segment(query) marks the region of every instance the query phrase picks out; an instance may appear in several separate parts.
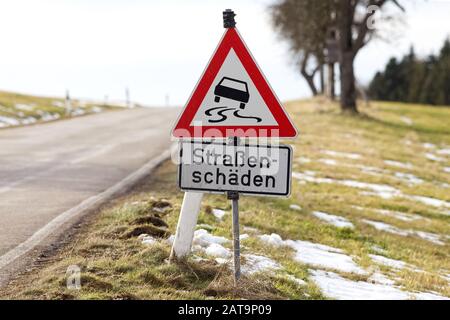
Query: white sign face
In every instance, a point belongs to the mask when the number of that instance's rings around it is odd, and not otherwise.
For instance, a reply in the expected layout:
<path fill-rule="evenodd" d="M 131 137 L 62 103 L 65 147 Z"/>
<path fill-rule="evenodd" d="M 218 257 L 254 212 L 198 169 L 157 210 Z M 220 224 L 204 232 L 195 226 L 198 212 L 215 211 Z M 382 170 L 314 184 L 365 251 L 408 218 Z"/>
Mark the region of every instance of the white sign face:
<path fill-rule="evenodd" d="M 218 193 L 229 191 L 236 191 L 240 193 L 258 195 L 288 196 L 290 194 L 291 176 L 292 150 L 290 146 L 283 145 L 279 146 L 255 145 L 239 145 L 235 146 L 224 143 L 194 142 L 182 142 L 181 144 L 178 180 L 179 185 L 182 190 L 187 190 Z"/>
<path fill-rule="evenodd" d="M 212 84 L 204 98 L 190 125 L 215 126 L 270 126 L 277 125 L 277 123 L 268 107 L 233 49 L 231 49 Z"/>

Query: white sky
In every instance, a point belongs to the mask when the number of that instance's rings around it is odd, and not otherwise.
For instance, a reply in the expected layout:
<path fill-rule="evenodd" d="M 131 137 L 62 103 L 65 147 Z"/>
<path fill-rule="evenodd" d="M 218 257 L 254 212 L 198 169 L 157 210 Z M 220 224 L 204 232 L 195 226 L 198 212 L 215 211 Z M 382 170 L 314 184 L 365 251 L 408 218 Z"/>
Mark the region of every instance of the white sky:
<path fill-rule="evenodd" d="M 0 0 L 0 89 L 43 95 L 63 96 L 67 87 L 73 97 L 101 99 L 106 95 L 112 100 L 124 100 L 125 87 L 129 86 L 132 100 L 151 105 L 164 105 L 166 95 L 170 95 L 170 104 L 181 105 L 185 103 L 223 33 L 222 10 L 230 7 L 238 14 L 236 20 L 240 32 L 278 96 L 283 100 L 309 96 L 309 90 L 288 53 L 286 44 L 280 41 L 272 30 L 266 8 L 271 0 L 188 1 L 112 0 Z M 392 55 L 400 56 L 406 52 L 412 42 L 418 54 L 426 55 L 437 51 L 450 33 L 450 0 L 402 0 L 407 4 L 406 23 L 402 28 L 401 36 L 395 43 L 387 44 L 379 41 L 371 43 L 359 53 L 356 62 L 356 73 L 360 82 L 365 83 L 380 69 Z"/>

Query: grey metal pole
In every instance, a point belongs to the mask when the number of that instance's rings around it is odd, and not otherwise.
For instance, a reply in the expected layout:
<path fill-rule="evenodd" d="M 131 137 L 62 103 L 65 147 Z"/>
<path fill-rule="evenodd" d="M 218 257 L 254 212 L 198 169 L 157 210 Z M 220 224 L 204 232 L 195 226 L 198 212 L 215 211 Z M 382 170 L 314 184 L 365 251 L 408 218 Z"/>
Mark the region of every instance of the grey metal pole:
<path fill-rule="evenodd" d="M 227 198 L 232 201 L 232 206 L 233 238 L 233 245 L 234 267 L 234 283 L 236 287 L 240 278 L 241 273 L 240 266 L 240 253 L 239 214 L 238 199 L 239 201 L 239 193 L 235 191 L 228 191 L 227 194 Z M 223 24 L 224 28 L 235 28 L 236 23 L 234 17 L 237 15 L 230 9 L 226 9 L 223 13 Z M 229 144 L 235 146 L 239 144 L 239 137 L 230 137 L 230 141 Z"/>
<path fill-rule="evenodd" d="M 241 275 L 240 264 L 240 243 L 239 220 L 239 206 L 238 208 L 239 192 L 230 191 L 227 195 L 228 199 L 232 200 L 232 220 L 233 226 L 232 224 L 233 236 L 233 246 L 234 268 L 234 282 L 235 286 L 237 285 Z"/>

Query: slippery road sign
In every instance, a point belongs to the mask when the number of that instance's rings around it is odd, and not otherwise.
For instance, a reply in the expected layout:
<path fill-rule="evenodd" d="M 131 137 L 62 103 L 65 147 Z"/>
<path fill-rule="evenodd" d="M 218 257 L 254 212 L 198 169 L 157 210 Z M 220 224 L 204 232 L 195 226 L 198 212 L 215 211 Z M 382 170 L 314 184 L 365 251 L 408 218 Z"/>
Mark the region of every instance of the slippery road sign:
<path fill-rule="evenodd" d="M 220 137 L 295 137 L 298 133 L 245 45 L 236 28 L 228 28 L 177 122 L 173 132 L 174 137 L 181 138 Z"/>
<path fill-rule="evenodd" d="M 260 195 L 288 196 L 290 192 L 291 174 L 292 150 L 290 146 L 283 145 L 279 146 L 257 145 L 233 145 L 222 143 L 194 142 L 181 142 L 180 160 L 178 182 L 181 189 L 187 191 L 197 191 L 219 193 L 233 191 L 245 194 Z"/>

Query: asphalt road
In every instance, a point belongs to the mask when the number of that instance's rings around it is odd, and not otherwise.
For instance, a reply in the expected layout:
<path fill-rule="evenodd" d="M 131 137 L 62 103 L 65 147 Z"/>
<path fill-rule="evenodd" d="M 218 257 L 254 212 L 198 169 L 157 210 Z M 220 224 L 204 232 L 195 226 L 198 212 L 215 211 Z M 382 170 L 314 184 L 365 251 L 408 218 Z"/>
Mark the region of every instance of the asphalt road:
<path fill-rule="evenodd" d="M 103 113 L 33 126 L 0 130 L 0 257 L 15 248 L 59 215 L 87 199 L 100 193 L 117 183 L 169 148 L 170 144 L 170 130 L 180 110 L 173 108 L 139 108 L 127 110 Z"/>

